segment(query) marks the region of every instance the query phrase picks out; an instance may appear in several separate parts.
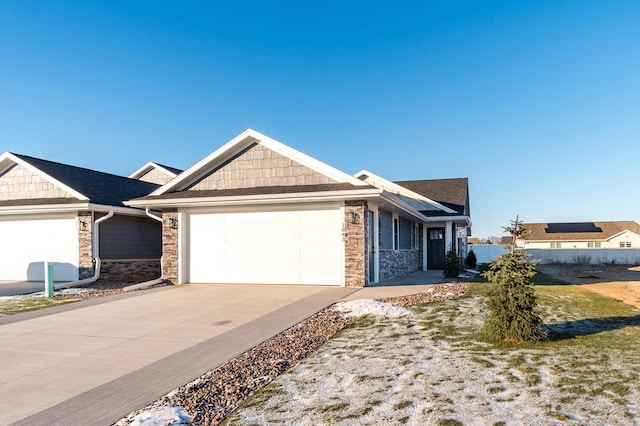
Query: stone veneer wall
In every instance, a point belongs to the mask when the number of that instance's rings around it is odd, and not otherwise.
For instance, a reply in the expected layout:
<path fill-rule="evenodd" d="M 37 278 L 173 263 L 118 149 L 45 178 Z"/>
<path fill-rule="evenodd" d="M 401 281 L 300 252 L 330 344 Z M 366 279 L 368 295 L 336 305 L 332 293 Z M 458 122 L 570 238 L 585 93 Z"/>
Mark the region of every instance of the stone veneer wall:
<path fill-rule="evenodd" d="M 127 259 L 123 260 L 102 260 L 101 271 L 99 281 L 107 281 L 113 283 L 124 283 L 135 284 L 160 278 L 161 273 L 160 269 L 160 259 L 150 259 L 132 260 Z"/>
<path fill-rule="evenodd" d="M 80 212 L 77 217 L 78 240 L 79 256 L 78 262 L 79 270 L 79 279 L 84 279 L 92 277 L 94 273 L 94 267 L 92 245 L 93 223 L 93 216 L 91 212 Z"/>
<path fill-rule="evenodd" d="M 162 238 L 163 268 L 163 277 L 171 283 L 176 285 L 178 282 L 178 229 L 171 228 L 170 224 L 172 217 L 177 224 L 178 218 L 177 210 L 173 210 L 167 210 L 163 211 Z"/>
<path fill-rule="evenodd" d="M 382 281 L 416 272 L 421 271 L 423 266 L 423 258 L 421 250 L 402 250 L 398 251 L 381 249 L 379 252 L 379 280 Z"/>
<path fill-rule="evenodd" d="M 367 205 L 366 201 L 345 201 L 344 233 L 345 255 L 345 283 L 346 287 L 364 287 L 367 283 L 368 273 L 367 275 L 366 238 Z M 358 213 L 358 219 L 355 224 L 349 223 L 348 216 L 351 211 Z"/>

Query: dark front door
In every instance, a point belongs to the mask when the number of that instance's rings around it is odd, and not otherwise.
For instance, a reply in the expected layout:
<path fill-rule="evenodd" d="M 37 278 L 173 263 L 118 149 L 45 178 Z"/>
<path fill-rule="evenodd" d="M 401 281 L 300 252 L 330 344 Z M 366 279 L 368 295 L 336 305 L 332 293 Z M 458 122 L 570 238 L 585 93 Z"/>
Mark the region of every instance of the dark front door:
<path fill-rule="evenodd" d="M 427 268 L 439 270 L 444 268 L 445 248 L 445 243 L 444 236 L 445 228 L 429 228 L 427 235 Z"/>

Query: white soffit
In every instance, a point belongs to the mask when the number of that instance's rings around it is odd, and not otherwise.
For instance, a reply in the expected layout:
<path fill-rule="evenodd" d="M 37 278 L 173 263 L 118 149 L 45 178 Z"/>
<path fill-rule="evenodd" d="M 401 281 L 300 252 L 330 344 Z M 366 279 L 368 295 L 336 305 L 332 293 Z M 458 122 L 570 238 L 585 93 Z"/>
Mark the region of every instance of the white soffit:
<path fill-rule="evenodd" d="M 422 201 L 438 210 L 441 210 L 447 213 L 458 213 L 454 210 L 447 207 L 440 203 L 412 191 L 371 172 L 364 169 L 354 175 L 358 180 L 363 179 L 366 183 L 394 194 L 403 195 L 417 200 Z"/>

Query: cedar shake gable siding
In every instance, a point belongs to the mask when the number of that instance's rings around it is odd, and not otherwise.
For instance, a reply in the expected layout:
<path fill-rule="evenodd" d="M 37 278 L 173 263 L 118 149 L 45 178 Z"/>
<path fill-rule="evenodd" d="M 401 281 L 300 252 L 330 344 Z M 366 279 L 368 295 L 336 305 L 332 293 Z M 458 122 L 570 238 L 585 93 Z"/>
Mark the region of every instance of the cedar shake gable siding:
<path fill-rule="evenodd" d="M 257 143 L 254 143 L 218 167 L 206 176 L 187 189 L 193 191 L 235 189 L 261 187 L 311 185 L 337 183 L 332 179 L 319 173 Z"/>
<path fill-rule="evenodd" d="M 0 175 L 0 201 L 34 200 L 43 199 L 75 199 L 70 194 L 54 185 L 50 182 L 20 164 L 15 164 Z"/>
<path fill-rule="evenodd" d="M 21 155 L 13 154 L 17 157 L 71 188 L 87 197 L 91 203 L 119 207 L 124 207 L 123 201 L 145 196 L 157 189 L 159 185 L 101 172 Z"/>

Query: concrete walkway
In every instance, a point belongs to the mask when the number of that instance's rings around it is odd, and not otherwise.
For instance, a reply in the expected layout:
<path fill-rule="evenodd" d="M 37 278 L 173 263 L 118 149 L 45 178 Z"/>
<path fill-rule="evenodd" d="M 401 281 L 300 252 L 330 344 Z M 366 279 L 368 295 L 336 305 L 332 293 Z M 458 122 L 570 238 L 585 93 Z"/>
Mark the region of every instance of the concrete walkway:
<path fill-rule="evenodd" d="M 191 285 L 168 287 L 82 302 L 0 318 L 0 401 L 5 401 L 0 412 L 0 424 L 40 425 L 47 424 L 84 425 L 109 425 L 130 412 L 143 406 L 284 330 L 329 305 L 341 300 L 408 295 L 424 291 L 440 280 L 441 275 L 431 272 L 414 274 L 390 285 L 355 289 L 315 286 Z"/>
<path fill-rule="evenodd" d="M 241 353 L 355 291 L 347 288 L 310 286 L 198 285 L 184 285 L 148 291 L 104 303 L 81 306 L 84 302 L 75 303 L 75 308 L 49 315 L 43 311 L 43 315 L 22 321 L 15 317 L 0 326 L 0 401 L 4 401 L 0 413 L 0 424 L 40 425 L 49 424 L 80 425 L 109 425 L 135 409 L 139 408 Z"/>

